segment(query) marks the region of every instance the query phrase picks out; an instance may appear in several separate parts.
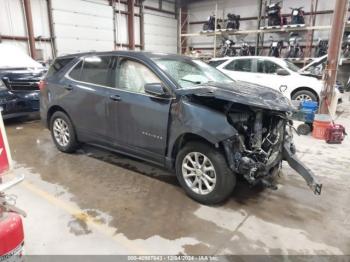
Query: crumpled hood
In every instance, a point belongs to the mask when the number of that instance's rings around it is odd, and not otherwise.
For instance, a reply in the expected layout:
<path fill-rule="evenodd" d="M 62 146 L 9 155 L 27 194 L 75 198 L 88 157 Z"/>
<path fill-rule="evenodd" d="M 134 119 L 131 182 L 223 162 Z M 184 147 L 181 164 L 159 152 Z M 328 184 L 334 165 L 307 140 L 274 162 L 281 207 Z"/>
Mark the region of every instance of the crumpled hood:
<path fill-rule="evenodd" d="M 181 95 L 192 95 L 201 96 L 212 97 L 223 100 L 246 105 L 260 108 L 273 110 L 286 112 L 290 112 L 294 110 L 290 101 L 290 100 L 283 95 L 279 92 L 270 88 L 246 82 L 236 81 L 231 84 L 211 82 L 205 84 L 194 86 L 189 88 L 185 88 L 176 90 L 177 93 Z"/>

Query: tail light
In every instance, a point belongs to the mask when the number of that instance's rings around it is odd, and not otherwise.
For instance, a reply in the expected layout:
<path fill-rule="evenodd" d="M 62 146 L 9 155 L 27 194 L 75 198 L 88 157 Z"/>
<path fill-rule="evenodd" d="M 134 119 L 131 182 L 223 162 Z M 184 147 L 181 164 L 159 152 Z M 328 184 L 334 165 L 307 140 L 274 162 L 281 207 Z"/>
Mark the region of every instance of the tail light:
<path fill-rule="evenodd" d="M 39 88 L 41 92 L 42 91 L 46 88 L 47 84 L 48 83 L 44 80 L 40 80 L 39 84 Z"/>

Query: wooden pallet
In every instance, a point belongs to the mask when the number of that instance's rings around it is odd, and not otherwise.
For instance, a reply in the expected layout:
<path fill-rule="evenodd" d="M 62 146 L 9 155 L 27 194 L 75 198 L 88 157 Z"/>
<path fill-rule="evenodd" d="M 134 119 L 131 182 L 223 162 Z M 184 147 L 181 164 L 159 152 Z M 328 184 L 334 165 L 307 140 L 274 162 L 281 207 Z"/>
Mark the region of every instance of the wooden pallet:
<path fill-rule="evenodd" d="M 285 59 L 293 63 L 299 63 L 297 64 L 304 63 L 309 63 L 313 61 L 315 59 L 311 58 L 287 58 Z"/>
<path fill-rule="evenodd" d="M 277 29 L 286 29 L 301 28 L 307 26 L 304 24 L 294 24 L 296 25 L 292 24 L 294 25 L 290 25 L 276 26 L 263 26 L 259 28 L 262 30 Z"/>
<path fill-rule="evenodd" d="M 217 29 L 218 32 L 236 32 L 239 30 L 235 29 Z"/>
<path fill-rule="evenodd" d="M 277 29 L 281 29 L 281 26 L 261 26 L 260 29 L 262 30 Z"/>
<path fill-rule="evenodd" d="M 234 29 L 217 29 L 215 32 L 236 32 L 240 30 Z M 214 33 L 214 31 L 215 30 L 203 30 L 199 32 L 202 34 L 209 33 Z"/>
<path fill-rule="evenodd" d="M 203 30 L 199 32 L 201 33 L 200 34 L 214 33 L 214 30 Z"/>
<path fill-rule="evenodd" d="M 304 24 L 294 24 L 292 25 L 284 25 L 283 28 L 289 28 L 287 29 L 292 28 L 299 28 L 307 26 Z"/>

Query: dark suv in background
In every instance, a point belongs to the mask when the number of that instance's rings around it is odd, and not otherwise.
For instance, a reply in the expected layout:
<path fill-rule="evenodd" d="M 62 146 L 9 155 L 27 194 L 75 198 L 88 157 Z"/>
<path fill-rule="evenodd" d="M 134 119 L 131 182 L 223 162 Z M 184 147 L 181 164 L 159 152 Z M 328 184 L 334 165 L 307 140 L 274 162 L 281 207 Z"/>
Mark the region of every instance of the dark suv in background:
<path fill-rule="evenodd" d="M 241 176 L 251 184 L 263 183 L 268 186 L 274 186 L 269 179 L 277 174 L 281 166 L 281 161 L 285 160 L 304 177 L 307 183 L 316 194 L 320 193 L 322 185 L 316 182 L 311 171 L 304 166 L 295 156 L 295 150 L 288 124 L 289 113 L 293 110 L 288 99 L 278 92 L 266 87 L 233 81 L 217 70 L 201 61 L 182 56 L 152 53 L 119 51 L 115 52 L 78 54 L 57 58 L 49 70 L 41 90 L 41 116 L 44 123 L 51 131 L 53 140 L 58 149 L 64 152 L 74 152 L 81 142 L 88 143 L 136 157 L 174 170 L 181 185 L 191 197 L 204 204 L 213 204 L 224 200 L 230 195 L 236 183 L 236 176 Z"/>
<path fill-rule="evenodd" d="M 0 106 L 2 109 L 3 118 L 5 119 L 25 116 L 39 111 L 39 85 L 40 81 L 44 75 L 45 71 L 44 70 L 34 71 L 26 69 L 11 69 L 1 70 L 0 68 Z"/>
<path fill-rule="evenodd" d="M 15 45 L 3 44 L 0 43 L 0 106 L 2 109 L 2 114 L 4 119 L 26 116 L 32 113 L 39 111 L 39 82 L 43 77 L 47 70 L 39 63 L 35 61 Z"/>

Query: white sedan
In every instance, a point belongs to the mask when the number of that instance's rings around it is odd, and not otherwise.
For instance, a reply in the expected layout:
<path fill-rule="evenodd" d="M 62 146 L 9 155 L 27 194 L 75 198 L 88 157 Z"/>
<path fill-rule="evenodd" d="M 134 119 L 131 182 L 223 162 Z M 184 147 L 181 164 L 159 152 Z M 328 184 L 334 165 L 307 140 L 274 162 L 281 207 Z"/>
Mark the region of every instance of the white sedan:
<path fill-rule="evenodd" d="M 249 82 L 269 87 L 282 92 L 287 97 L 292 100 L 308 100 L 319 101 L 320 95 L 324 82 L 313 77 L 305 76 L 298 73 L 299 68 L 289 61 L 282 59 L 273 57 L 251 56 L 243 56 L 241 57 L 230 57 L 216 58 L 209 61 L 209 64 L 216 68 L 234 80 Z"/>

